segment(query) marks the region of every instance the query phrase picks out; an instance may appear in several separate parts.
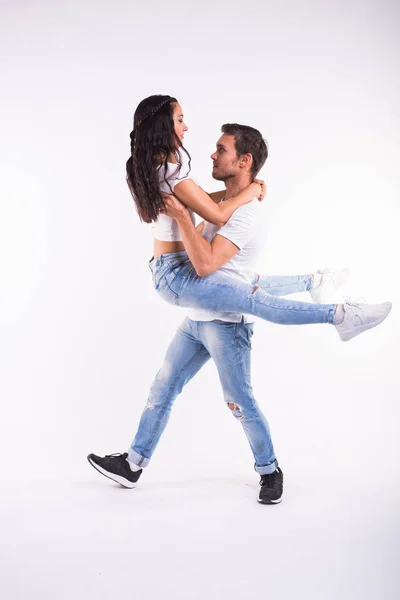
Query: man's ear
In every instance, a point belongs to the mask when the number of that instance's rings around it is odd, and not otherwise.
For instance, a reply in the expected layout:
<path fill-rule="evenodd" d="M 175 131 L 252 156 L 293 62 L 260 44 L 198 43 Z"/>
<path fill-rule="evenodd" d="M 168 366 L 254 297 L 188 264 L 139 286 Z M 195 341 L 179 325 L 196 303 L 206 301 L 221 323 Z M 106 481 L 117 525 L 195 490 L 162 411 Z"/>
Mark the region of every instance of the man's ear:
<path fill-rule="evenodd" d="M 248 153 L 241 155 L 239 161 L 239 167 L 241 168 L 250 169 L 252 165 L 253 159 L 253 158 L 251 153 Z"/>

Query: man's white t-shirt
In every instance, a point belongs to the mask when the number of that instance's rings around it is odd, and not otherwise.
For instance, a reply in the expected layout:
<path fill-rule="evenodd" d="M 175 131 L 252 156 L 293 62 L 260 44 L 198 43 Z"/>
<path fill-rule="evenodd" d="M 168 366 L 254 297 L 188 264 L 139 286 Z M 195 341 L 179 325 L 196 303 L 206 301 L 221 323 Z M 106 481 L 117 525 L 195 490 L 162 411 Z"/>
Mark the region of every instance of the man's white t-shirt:
<path fill-rule="evenodd" d="M 235 278 L 251 284 L 255 276 L 255 270 L 254 265 L 259 255 L 265 240 L 265 225 L 259 200 L 255 198 L 254 200 L 236 210 L 226 224 L 222 227 L 206 222 L 203 231 L 202 236 L 210 243 L 217 233 L 238 246 L 239 250 L 231 259 L 221 266 L 218 270 Z M 243 314 L 209 311 L 198 309 L 189 309 L 188 316 L 191 320 L 204 321 L 221 320 L 227 322 L 240 322 Z M 244 315 L 246 322 L 253 322 L 255 318 L 250 315 Z"/>

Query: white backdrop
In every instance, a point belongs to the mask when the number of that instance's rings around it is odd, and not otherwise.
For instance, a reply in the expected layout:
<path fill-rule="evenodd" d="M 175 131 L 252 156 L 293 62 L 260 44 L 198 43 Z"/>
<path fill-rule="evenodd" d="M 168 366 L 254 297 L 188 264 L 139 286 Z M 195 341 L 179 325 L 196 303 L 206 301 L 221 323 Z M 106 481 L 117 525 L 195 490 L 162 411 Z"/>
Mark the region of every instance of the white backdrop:
<path fill-rule="evenodd" d="M 139 221 L 124 178 L 134 109 L 141 99 L 155 93 L 175 95 L 181 103 L 189 129 L 186 140 L 196 178 L 208 192 L 221 186 L 211 179 L 211 157 L 222 123 L 235 121 L 257 127 L 268 140 L 270 156 L 262 173 L 269 189 L 263 208 L 269 234 L 258 267 L 261 272 L 291 274 L 332 266 L 352 268 L 352 277 L 343 293 L 373 302 L 392 300 L 395 307 L 385 324 L 344 345 L 329 326 L 282 327 L 257 321 L 253 347 L 253 383 L 256 396 L 270 423 L 277 455 L 288 482 L 311 474 L 305 493 L 315 494 L 315 487 L 364 485 L 374 476 L 374 488 L 398 499 L 399 337 L 399 167 L 399 3 L 388 1 L 210 2 L 200 3 L 76 2 L 2 2 L 0 17 L 2 68 L 0 159 L 1 184 L 1 446 L 4 458 L 3 481 L 32 479 L 86 479 L 97 477 L 84 460 L 87 453 L 125 452 L 134 434 L 150 386 L 168 344 L 186 311 L 165 304 L 153 291 L 147 263 L 152 251 L 151 229 Z M 232 478 L 256 481 L 246 437 L 225 406 L 214 366 L 209 363 L 177 400 L 170 423 L 143 481 Z M 398 525 L 398 512 L 391 515 Z"/>

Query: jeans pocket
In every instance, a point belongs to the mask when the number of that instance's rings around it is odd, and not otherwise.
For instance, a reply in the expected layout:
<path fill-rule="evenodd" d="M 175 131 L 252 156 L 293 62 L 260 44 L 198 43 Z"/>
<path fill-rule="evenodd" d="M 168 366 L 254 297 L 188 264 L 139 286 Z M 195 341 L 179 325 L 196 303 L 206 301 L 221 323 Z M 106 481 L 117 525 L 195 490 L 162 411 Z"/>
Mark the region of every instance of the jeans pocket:
<path fill-rule="evenodd" d="M 245 327 L 247 333 L 247 337 L 248 343 L 250 350 L 252 347 L 252 337 L 254 333 L 254 323 L 247 323 L 246 322 Z"/>
<path fill-rule="evenodd" d="M 218 326 L 222 328 L 220 329 L 232 329 L 235 333 L 237 328 L 237 323 L 232 321 L 226 321 L 218 319 L 216 319 L 212 322 L 217 323 L 218 323 Z"/>
<path fill-rule="evenodd" d="M 153 283 L 156 290 L 161 297 L 167 302 L 171 304 L 178 305 L 178 295 L 171 287 L 176 276 L 172 270 L 165 268 L 154 273 Z"/>
<path fill-rule="evenodd" d="M 237 323 L 236 343 L 243 348 L 252 349 L 252 337 L 254 329 L 254 323 L 242 323 Z"/>
<path fill-rule="evenodd" d="M 250 323 L 246 323 L 245 326 L 248 334 L 248 338 L 250 342 L 254 332 L 254 323 L 252 322 Z"/>
<path fill-rule="evenodd" d="M 163 279 L 164 276 L 167 269 L 167 265 L 161 265 L 152 269 L 152 279 L 154 288 L 158 291 L 160 284 Z"/>
<path fill-rule="evenodd" d="M 174 258 L 168 258 L 168 259 L 165 264 L 166 264 L 171 271 L 174 270 L 179 269 L 186 263 L 190 261 L 186 255 Z"/>

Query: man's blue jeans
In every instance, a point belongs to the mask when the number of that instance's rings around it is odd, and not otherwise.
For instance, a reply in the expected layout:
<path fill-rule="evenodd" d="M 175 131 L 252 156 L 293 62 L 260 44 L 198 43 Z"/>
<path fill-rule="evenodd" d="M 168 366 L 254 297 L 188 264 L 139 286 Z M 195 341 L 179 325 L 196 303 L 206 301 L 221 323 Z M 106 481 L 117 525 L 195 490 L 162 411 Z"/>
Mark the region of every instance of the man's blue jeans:
<path fill-rule="evenodd" d="M 277 463 L 268 424 L 253 395 L 250 378 L 250 362 L 251 340 L 254 324 L 245 324 L 243 318 L 240 323 L 226 323 L 221 321 L 199 322 L 186 318 L 180 326 L 167 351 L 164 363 L 152 385 L 149 397 L 142 415 L 137 433 L 128 452 L 130 460 L 141 467 L 147 466 L 168 421 L 173 402 L 185 385 L 211 357 L 217 366 L 225 401 L 229 409 L 241 424 L 248 439 L 255 459 L 255 470 L 261 474 L 268 474 L 275 470 Z M 258 285 L 272 295 L 279 296 L 311 290 L 313 284 L 312 275 L 296 276 L 255 276 Z"/>
<path fill-rule="evenodd" d="M 200 322 L 186 318 L 179 327 L 167 351 L 163 365 L 152 384 L 149 397 L 142 415 L 137 433 L 128 454 L 129 460 L 142 467 L 147 465 L 167 424 L 174 401 L 183 388 L 211 357 L 216 364 L 224 395 L 228 408 L 241 424 L 248 439 L 255 459 L 255 468 L 258 473 L 265 474 L 273 472 L 278 464 L 276 460 L 268 423 L 261 411 L 254 397 L 250 381 L 250 355 L 253 324 L 239 323 L 229 323 L 220 321 Z"/>

